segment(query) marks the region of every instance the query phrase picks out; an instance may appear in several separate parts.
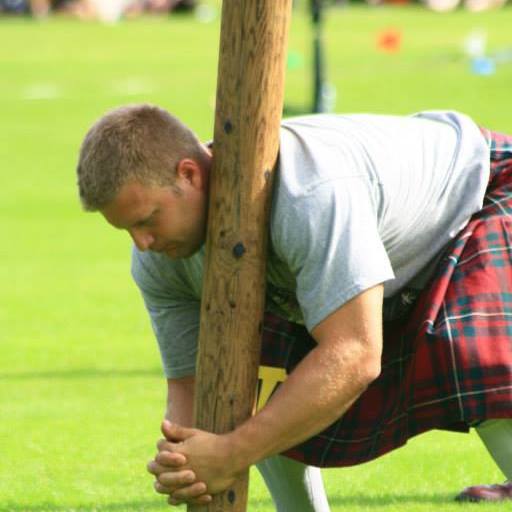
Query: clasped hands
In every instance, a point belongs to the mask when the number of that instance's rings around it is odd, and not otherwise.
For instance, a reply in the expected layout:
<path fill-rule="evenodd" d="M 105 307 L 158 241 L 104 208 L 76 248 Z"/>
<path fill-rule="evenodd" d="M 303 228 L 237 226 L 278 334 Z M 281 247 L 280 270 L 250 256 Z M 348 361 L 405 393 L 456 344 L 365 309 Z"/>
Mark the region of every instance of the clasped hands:
<path fill-rule="evenodd" d="M 204 505 L 210 502 L 213 495 L 223 491 L 230 487 L 244 468 L 236 468 L 233 450 L 226 436 L 213 434 L 197 429 L 183 427 L 164 420 L 161 428 L 164 438 L 158 441 L 157 446 L 158 452 L 154 459 L 147 464 L 148 471 L 156 477 L 154 488 L 159 493 L 169 495 L 168 502 L 172 505 L 178 505 L 184 503 L 195 505 Z"/>

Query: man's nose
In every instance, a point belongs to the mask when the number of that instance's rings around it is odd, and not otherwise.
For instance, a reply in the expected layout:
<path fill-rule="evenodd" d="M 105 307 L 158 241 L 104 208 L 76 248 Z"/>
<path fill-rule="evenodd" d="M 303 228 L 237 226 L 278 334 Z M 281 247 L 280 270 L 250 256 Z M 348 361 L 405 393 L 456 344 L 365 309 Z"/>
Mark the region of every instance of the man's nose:
<path fill-rule="evenodd" d="M 131 237 L 137 248 L 141 251 L 145 251 L 149 249 L 152 245 L 154 241 L 154 237 L 149 233 L 142 230 L 132 229 L 130 232 Z"/>

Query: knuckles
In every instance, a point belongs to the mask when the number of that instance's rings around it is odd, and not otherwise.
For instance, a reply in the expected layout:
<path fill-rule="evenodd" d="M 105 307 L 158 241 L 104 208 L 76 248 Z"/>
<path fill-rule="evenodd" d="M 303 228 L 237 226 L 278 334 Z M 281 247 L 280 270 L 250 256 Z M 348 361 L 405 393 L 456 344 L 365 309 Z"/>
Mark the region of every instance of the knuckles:
<path fill-rule="evenodd" d="M 151 461 L 147 463 L 146 468 L 149 473 L 154 474 L 155 474 L 154 469 L 154 463 L 155 462 Z"/>
<path fill-rule="evenodd" d="M 167 449 L 168 451 L 169 447 L 169 442 L 165 439 L 161 439 L 157 442 L 156 446 L 159 451 L 165 450 Z"/>
<path fill-rule="evenodd" d="M 170 452 L 160 452 L 155 458 L 155 460 L 159 463 L 163 465 L 168 464 L 173 462 L 174 458 L 175 457 L 170 456 Z"/>
<path fill-rule="evenodd" d="M 162 485 L 159 481 L 155 481 L 154 486 L 155 491 L 161 494 L 171 494 L 172 490 L 167 489 L 166 487 Z"/>

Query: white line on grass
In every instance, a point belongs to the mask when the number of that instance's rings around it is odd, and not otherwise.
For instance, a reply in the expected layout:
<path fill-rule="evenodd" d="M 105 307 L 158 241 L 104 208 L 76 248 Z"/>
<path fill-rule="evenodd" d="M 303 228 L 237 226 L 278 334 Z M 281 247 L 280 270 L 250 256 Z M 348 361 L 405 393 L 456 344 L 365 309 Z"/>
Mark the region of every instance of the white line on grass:
<path fill-rule="evenodd" d="M 52 100 L 57 99 L 63 96 L 63 91 L 61 87 L 57 84 L 53 83 L 34 83 L 27 86 L 21 91 L 21 95 L 22 99 L 27 100 Z"/>
<path fill-rule="evenodd" d="M 130 77 L 123 80 L 117 81 L 113 83 L 111 87 L 114 93 L 125 96 L 134 96 L 142 94 L 147 94 L 153 92 L 155 89 L 154 85 L 148 80 L 142 77 Z"/>

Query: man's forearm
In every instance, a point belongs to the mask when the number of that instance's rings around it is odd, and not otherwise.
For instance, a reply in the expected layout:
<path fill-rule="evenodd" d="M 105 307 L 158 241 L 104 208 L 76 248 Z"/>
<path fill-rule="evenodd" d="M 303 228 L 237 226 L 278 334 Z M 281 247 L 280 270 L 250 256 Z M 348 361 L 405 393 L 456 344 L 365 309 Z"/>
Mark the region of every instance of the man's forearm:
<path fill-rule="evenodd" d="M 266 457 L 279 453 L 300 443 L 326 428 L 343 414 L 366 388 L 371 381 L 377 377 L 380 367 L 377 355 L 367 352 L 358 341 L 343 340 L 338 342 L 316 347 L 296 368 L 263 409 L 257 414 L 231 433 L 227 435 L 233 450 L 234 461 L 241 467 L 254 463 Z"/>
<path fill-rule="evenodd" d="M 382 349 L 382 313 L 383 285 L 377 285 L 358 295 L 327 317 L 312 330 L 312 335 L 319 344 L 298 365 L 268 403 L 259 413 L 229 434 L 227 442 L 238 464 L 247 465 L 290 448 L 311 437 L 326 428 L 343 414 L 379 374 Z"/>
<path fill-rule="evenodd" d="M 193 376 L 179 379 L 168 379 L 167 407 L 166 408 L 165 418 L 172 422 L 185 427 L 191 427 L 193 424 L 193 411 L 194 393 L 195 381 Z"/>

